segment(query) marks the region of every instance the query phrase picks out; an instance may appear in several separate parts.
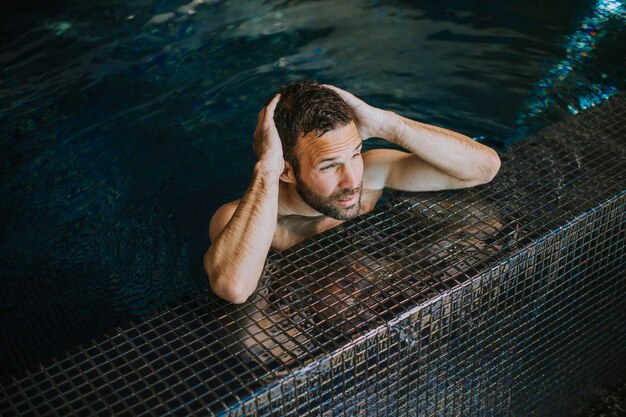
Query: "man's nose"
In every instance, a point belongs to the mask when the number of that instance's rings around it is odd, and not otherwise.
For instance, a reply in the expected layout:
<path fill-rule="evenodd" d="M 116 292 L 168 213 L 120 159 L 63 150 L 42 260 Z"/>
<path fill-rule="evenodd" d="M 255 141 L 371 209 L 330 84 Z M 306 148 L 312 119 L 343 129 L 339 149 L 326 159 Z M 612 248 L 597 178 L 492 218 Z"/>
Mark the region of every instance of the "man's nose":
<path fill-rule="evenodd" d="M 358 185 L 358 181 L 356 177 L 356 174 L 353 168 L 350 164 L 343 165 L 342 174 L 340 185 L 339 183 L 340 188 L 356 188 Z"/>

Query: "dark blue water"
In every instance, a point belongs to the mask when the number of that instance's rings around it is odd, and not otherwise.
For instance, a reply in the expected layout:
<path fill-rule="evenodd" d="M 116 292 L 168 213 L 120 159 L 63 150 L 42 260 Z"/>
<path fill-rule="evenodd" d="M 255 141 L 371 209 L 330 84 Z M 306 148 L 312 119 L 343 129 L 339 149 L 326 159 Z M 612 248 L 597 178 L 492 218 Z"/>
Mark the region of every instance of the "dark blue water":
<path fill-rule="evenodd" d="M 186 292 L 208 287 L 201 260 L 208 245 L 208 221 L 218 205 L 242 195 L 255 159 L 250 143 L 258 110 L 279 85 L 308 77 L 343 87 L 375 105 L 424 122 L 447 127 L 483 141 L 505 153 L 508 145 L 547 125 L 604 100 L 625 88 L 625 7 L 619 1 L 491 2 L 327 1 L 130 1 L 1 2 L 0 7 L 0 214 L 1 222 L 0 261 L 0 374 L 8 374 L 87 339 L 137 315 L 152 310 Z M 368 147 L 386 145 L 381 141 L 368 141 Z"/>

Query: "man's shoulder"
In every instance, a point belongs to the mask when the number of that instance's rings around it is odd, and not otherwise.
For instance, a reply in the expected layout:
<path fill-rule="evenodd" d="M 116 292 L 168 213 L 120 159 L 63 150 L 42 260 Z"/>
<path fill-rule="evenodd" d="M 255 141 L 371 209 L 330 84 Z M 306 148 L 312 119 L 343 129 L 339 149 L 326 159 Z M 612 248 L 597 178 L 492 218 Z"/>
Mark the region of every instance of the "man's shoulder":
<path fill-rule="evenodd" d="M 211 241 L 214 241 L 215 239 L 230 220 L 234 214 L 240 203 L 241 198 L 224 204 L 217 209 L 213 215 L 211 221 L 210 220 L 209 234 Z"/>
<path fill-rule="evenodd" d="M 215 212 L 213 217 L 218 216 L 230 215 L 231 216 L 238 207 L 241 201 L 241 198 L 240 198 L 224 204 L 218 208 Z"/>
<path fill-rule="evenodd" d="M 382 190 L 386 185 L 390 170 L 390 167 L 401 158 L 411 154 L 397 150 L 391 149 L 373 149 L 363 153 L 363 162 L 364 166 L 363 181 L 363 189 Z"/>

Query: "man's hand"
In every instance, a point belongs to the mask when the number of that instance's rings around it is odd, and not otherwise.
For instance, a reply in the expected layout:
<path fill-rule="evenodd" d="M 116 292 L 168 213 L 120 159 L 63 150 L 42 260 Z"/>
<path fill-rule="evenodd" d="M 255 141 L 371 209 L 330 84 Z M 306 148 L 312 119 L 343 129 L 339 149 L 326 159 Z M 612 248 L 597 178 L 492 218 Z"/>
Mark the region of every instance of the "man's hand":
<path fill-rule="evenodd" d="M 282 146 L 274 121 L 274 112 L 280 97 L 278 93 L 258 114 L 257 125 L 254 134 L 254 140 L 253 147 L 258 159 L 260 168 L 266 172 L 279 175 L 284 171 L 284 160 Z"/>
<path fill-rule="evenodd" d="M 214 293 L 225 300 L 235 303 L 243 303 L 254 291 L 262 274 L 268 252 L 271 246 L 277 225 L 279 178 L 284 168 L 282 145 L 273 119 L 275 107 L 280 98 L 278 94 L 259 112 L 253 146 L 258 158 L 248 190 L 240 200 L 226 204 L 219 208 L 212 218 L 209 232 L 212 243 L 204 256 L 204 265 L 209 281 L 210 286 Z"/>
<path fill-rule="evenodd" d="M 401 116 L 391 111 L 381 110 L 367 104 L 350 93 L 331 85 L 323 85 L 337 93 L 349 105 L 353 108 L 357 128 L 362 139 L 373 137 L 380 137 L 409 151 L 409 153 L 387 149 L 375 149 L 364 153 L 363 159 L 368 168 L 364 173 L 364 182 L 373 189 L 380 189 L 387 187 L 407 191 L 428 191 L 469 187 L 491 181 L 498 171 L 501 163 L 497 153 L 492 149 L 475 141 L 464 135 L 447 129 L 418 122 Z"/>
<path fill-rule="evenodd" d="M 340 95 L 340 96 L 353 110 L 356 118 L 355 122 L 361 139 L 365 140 L 372 137 L 385 137 L 386 131 L 389 127 L 393 113 L 382 110 L 369 105 L 352 94 L 335 86 L 325 84 L 324 87 L 331 89 Z"/>

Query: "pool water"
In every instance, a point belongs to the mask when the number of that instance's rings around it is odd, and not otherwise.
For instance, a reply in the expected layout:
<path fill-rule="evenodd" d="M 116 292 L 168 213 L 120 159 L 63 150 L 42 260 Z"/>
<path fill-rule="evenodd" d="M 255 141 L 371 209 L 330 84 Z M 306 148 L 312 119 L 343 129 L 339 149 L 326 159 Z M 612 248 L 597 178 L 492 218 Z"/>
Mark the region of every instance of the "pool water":
<path fill-rule="evenodd" d="M 624 89 L 626 45 L 624 4 L 618 1 L 492 2 L 322 1 L 129 1 L 0 3 L 0 181 L 1 199 L 0 284 L 0 375 L 6 375 L 88 339 L 132 317 L 148 312 L 184 293 L 208 287 L 201 260 L 208 245 L 208 224 L 214 209 L 245 191 L 255 158 L 250 144 L 258 110 L 277 87 L 287 82 L 309 78 L 343 87 L 370 103 L 418 120 L 459 131 L 505 152 L 508 145 L 568 115 L 598 103 Z M 383 140 L 369 140 L 365 147 L 388 146 Z"/>

